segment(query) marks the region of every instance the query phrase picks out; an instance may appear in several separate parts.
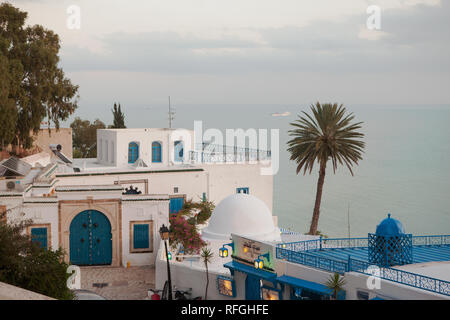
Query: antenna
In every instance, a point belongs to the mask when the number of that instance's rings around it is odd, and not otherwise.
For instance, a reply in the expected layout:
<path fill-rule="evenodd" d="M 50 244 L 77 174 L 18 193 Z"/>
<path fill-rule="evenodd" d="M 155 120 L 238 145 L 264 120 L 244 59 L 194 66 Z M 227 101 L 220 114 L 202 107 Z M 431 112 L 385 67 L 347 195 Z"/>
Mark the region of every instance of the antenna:
<path fill-rule="evenodd" d="M 172 111 L 171 106 L 170 96 L 168 97 L 169 107 L 168 115 L 169 125 L 170 130 L 172 127 L 172 121 L 174 120 L 175 116 L 175 111 Z"/>

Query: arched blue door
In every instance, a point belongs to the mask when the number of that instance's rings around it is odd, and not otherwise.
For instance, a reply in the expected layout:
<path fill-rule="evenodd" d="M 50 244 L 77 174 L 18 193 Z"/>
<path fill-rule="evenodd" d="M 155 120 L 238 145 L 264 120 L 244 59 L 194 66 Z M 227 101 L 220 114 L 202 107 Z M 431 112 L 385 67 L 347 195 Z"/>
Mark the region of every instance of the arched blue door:
<path fill-rule="evenodd" d="M 112 242 L 111 225 L 107 217 L 99 211 L 93 210 L 87 210 L 78 214 L 72 221 L 70 227 L 70 263 L 77 265 L 107 265 L 112 263 Z"/>

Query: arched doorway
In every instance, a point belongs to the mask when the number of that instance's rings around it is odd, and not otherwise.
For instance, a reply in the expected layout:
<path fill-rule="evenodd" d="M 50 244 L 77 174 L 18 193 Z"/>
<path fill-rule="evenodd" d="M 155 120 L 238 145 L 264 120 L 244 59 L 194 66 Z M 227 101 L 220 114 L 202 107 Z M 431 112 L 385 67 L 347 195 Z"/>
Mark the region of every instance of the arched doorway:
<path fill-rule="evenodd" d="M 112 242 L 111 225 L 107 217 L 101 212 L 94 210 L 87 210 L 78 214 L 72 221 L 70 225 L 70 263 L 77 265 L 108 265 L 112 263 Z"/>

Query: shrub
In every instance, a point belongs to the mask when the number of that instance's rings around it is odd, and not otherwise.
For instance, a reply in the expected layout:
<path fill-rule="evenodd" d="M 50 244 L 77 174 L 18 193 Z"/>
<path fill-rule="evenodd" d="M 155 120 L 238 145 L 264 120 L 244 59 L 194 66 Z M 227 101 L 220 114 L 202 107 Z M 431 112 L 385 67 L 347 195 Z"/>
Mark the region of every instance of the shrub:
<path fill-rule="evenodd" d="M 24 233 L 25 228 L 31 223 L 29 220 L 18 223 L 8 224 L 0 221 L 0 281 L 58 299 L 73 299 L 73 292 L 67 286 L 67 280 L 71 274 L 66 273 L 68 265 L 64 261 L 64 251 L 60 249 L 55 251 L 42 249 L 37 245 L 31 242 L 31 238 Z"/>
<path fill-rule="evenodd" d="M 183 215 L 175 215 L 170 218 L 170 246 L 175 247 L 182 243 L 185 253 L 188 254 L 198 254 L 201 248 L 206 245 L 206 242 L 202 240 L 197 228 L 196 225 L 190 224 Z"/>

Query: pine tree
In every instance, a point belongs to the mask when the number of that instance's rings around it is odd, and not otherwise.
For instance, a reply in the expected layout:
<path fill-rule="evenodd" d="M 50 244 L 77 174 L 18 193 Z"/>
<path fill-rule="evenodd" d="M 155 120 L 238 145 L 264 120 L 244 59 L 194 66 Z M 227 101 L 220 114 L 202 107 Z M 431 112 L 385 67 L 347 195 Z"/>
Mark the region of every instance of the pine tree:
<path fill-rule="evenodd" d="M 109 127 L 112 128 L 126 128 L 124 120 L 124 115 L 121 110 L 121 106 L 119 102 L 118 107 L 116 103 L 114 103 L 114 106 L 112 111 L 113 113 L 113 125 Z"/>

